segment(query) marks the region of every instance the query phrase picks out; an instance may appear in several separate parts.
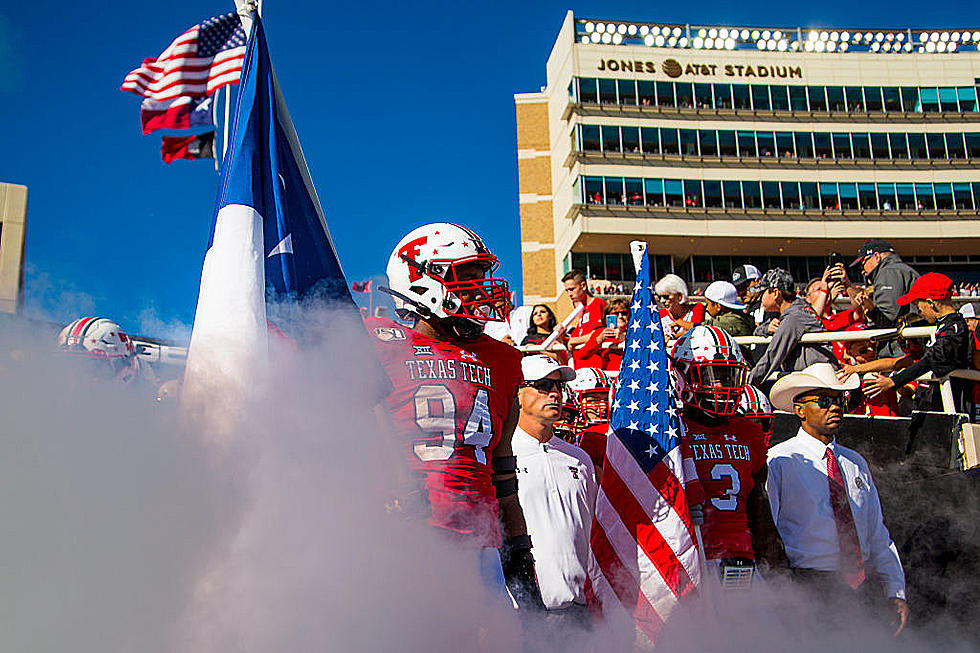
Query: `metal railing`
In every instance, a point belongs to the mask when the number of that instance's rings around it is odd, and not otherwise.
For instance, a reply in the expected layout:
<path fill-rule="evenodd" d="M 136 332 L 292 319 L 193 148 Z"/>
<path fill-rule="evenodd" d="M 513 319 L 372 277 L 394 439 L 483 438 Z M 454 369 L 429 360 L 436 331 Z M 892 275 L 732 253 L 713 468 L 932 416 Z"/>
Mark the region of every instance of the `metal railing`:
<path fill-rule="evenodd" d="M 807 344 L 853 341 L 900 337 L 911 338 L 932 338 L 935 334 L 935 326 L 915 327 L 859 330 L 855 331 L 830 331 L 806 333 L 801 336 L 800 343 Z M 938 383 L 943 406 L 943 412 L 950 414 L 957 413 L 951 387 L 950 378 L 957 378 L 980 382 L 980 371 L 972 369 L 958 369 L 945 376 L 937 379 L 930 372 L 922 376 L 917 380 L 929 383 Z M 753 336 L 734 336 L 733 340 L 740 345 L 769 345 L 773 336 Z M 527 353 L 546 351 L 541 345 L 525 345 L 517 348 Z M 555 342 L 547 351 L 570 351 L 565 346 Z M 603 343 L 603 348 L 612 348 L 621 343 Z M 616 376 L 616 372 L 610 372 L 611 376 Z"/>

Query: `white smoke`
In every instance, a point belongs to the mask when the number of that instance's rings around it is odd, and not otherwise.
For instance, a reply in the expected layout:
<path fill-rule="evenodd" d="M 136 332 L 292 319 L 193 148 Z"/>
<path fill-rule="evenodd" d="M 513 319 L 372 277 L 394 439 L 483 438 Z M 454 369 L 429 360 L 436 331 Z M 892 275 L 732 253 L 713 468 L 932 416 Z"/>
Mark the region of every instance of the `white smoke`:
<path fill-rule="evenodd" d="M 256 396 L 244 415 L 229 416 L 239 425 L 232 440 L 218 443 L 193 425 L 179 433 L 173 404 L 156 404 L 151 389 L 94 381 L 67 356 L 50 355 L 51 341 L 12 326 L 0 333 L 0 522 L 4 528 L 0 544 L 0 644 L 8 651 L 94 653 L 208 653 L 327 650 L 341 652 L 518 651 L 518 628 L 512 612 L 492 607 L 478 577 L 475 560 L 385 507 L 402 486 L 401 444 L 379 428 L 373 413 L 378 386 L 360 323 L 313 315 L 328 341 L 316 348 L 274 347 L 269 384 L 256 384 Z M 825 652 L 829 647 L 876 651 L 930 651 L 940 642 L 948 653 L 975 648 L 953 632 L 909 632 L 897 641 L 859 615 L 827 624 L 830 607 L 803 598 L 795 588 L 779 586 L 738 598 L 721 613 L 689 606 L 678 611 L 658 650 Z M 562 650 L 621 653 L 631 648 L 611 645 L 623 638 L 600 623 L 595 632 Z M 549 650 L 552 633 L 545 627 L 531 629 L 532 650 Z M 973 579 L 950 579 L 964 585 Z"/>

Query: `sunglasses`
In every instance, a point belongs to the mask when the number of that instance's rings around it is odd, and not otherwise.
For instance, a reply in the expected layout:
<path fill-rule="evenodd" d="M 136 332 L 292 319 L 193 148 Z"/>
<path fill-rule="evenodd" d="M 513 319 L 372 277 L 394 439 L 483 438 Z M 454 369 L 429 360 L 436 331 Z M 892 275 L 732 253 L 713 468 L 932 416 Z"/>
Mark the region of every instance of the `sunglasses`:
<path fill-rule="evenodd" d="M 846 399 L 844 395 L 832 396 L 824 395 L 814 399 L 799 400 L 795 403 L 816 403 L 820 409 L 826 410 L 831 408 L 833 406 L 844 407 L 846 403 Z"/>
<path fill-rule="evenodd" d="M 667 294 L 660 294 L 656 296 L 661 300 L 666 301 L 673 299 L 673 295 Z"/>
<path fill-rule="evenodd" d="M 613 314 L 617 316 L 626 317 L 624 318 L 629 318 L 631 312 L 627 311 L 617 311 L 613 313 Z"/>
<path fill-rule="evenodd" d="M 566 386 L 566 382 L 561 380 L 544 378 L 536 381 L 526 381 L 521 383 L 521 387 L 529 387 L 533 388 L 539 392 L 546 394 L 556 391 L 560 393 L 563 392 Z"/>

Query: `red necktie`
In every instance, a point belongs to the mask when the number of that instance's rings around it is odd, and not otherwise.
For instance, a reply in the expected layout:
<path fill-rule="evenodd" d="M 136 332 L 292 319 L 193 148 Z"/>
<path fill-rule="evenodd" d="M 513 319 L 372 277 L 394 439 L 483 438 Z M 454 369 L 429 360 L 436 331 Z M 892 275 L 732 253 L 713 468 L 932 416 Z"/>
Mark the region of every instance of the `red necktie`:
<path fill-rule="evenodd" d="M 850 586 L 855 589 L 865 580 L 865 573 L 858 535 L 853 516 L 849 503 L 844 479 L 836 458 L 828 446 L 825 452 L 831 504 L 834 515 L 837 532 L 840 555 L 839 560 L 839 570 L 845 582 Z"/>

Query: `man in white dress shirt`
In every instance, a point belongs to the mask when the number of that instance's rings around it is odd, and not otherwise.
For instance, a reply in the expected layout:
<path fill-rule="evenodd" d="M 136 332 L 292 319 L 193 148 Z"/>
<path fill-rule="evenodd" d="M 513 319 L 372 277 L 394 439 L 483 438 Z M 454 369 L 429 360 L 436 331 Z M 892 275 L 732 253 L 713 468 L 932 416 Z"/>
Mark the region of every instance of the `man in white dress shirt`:
<path fill-rule="evenodd" d="M 548 611 L 545 617 L 549 632 L 543 636 L 555 650 L 560 650 L 590 629 L 591 619 L 586 606 L 584 587 L 588 562 L 590 530 L 598 491 L 593 462 L 583 450 L 554 436 L 553 424 L 561 417 L 563 389 L 566 382 L 575 378 L 575 370 L 544 355 L 526 356 L 522 361 L 523 381 L 518 393 L 520 415 L 513 439 L 514 453 L 517 459 L 518 493 L 524 512 L 536 562 L 535 568 L 544 603 Z"/>
<path fill-rule="evenodd" d="M 802 425 L 797 435 L 771 448 L 768 455 L 769 471 L 767 489 L 776 526 L 783 540 L 794 578 L 816 591 L 821 598 L 841 605 L 849 603 L 848 599 L 867 577 L 878 576 L 895 616 L 896 635 L 905 627 L 910 612 L 905 599 L 905 576 L 897 551 L 883 522 L 879 497 L 867 463 L 861 455 L 837 443 L 835 438 L 843 419 L 844 391 L 856 389 L 861 382 L 855 374 L 840 383 L 831 364 L 818 363 L 778 379 L 770 392 L 774 408 L 797 414 Z"/>

